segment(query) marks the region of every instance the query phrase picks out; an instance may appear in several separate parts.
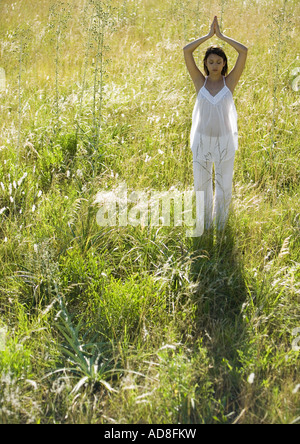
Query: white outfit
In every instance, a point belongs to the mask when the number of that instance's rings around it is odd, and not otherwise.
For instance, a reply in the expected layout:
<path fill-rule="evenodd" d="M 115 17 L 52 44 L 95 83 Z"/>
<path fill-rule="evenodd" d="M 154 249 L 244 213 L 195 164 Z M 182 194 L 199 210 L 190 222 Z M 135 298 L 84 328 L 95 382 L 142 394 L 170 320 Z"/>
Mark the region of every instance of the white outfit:
<path fill-rule="evenodd" d="M 232 183 L 235 153 L 238 148 L 238 138 L 237 113 L 232 94 L 226 84 L 225 77 L 223 77 L 224 83 L 224 87 L 214 96 L 206 89 L 207 77 L 204 86 L 200 89 L 193 112 L 190 139 L 193 156 L 195 191 L 205 191 L 205 228 L 211 228 L 213 221 L 218 229 L 223 229 L 226 223 L 227 218 L 232 195 Z M 213 194 L 212 171 L 213 162 L 215 165 L 215 186 L 216 190 L 214 204 L 213 208 Z"/>

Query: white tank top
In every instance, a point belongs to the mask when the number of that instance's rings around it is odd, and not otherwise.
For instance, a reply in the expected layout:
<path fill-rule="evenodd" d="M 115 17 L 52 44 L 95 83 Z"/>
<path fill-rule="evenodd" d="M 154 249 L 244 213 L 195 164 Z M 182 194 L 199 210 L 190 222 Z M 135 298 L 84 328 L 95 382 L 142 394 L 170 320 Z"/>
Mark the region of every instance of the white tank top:
<path fill-rule="evenodd" d="M 230 157 L 238 148 L 238 136 L 237 113 L 232 94 L 226 83 L 223 75 L 224 84 L 223 88 L 213 97 L 206 87 L 208 77 L 207 76 L 204 85 L 200 90 L 197 97 L 192 117 L 192 125 L 190 137 L 191 147 L 192 151 L 198 158 L 205 157 L 213 150 L 213 147 L 221 145 L 222 151 L 227 153 L 222 158 Z"/>

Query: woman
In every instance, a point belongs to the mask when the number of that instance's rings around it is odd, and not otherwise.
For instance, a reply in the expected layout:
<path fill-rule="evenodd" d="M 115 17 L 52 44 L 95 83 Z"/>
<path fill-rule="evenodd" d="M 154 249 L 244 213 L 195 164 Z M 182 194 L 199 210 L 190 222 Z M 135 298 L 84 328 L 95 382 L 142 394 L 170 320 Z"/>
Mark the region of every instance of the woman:
<path fill-rule="evenodd" d="M 210 230 L 215 225 L 218 231 L 224 230 L 227 221 L 232 194 L 232 186 L 235 152 L 238 147 L 237 113 L 233 99 L 233 93 L 245 67 L 248 49 L 243 45 L 223 35 L 220 30 L 217 18 L 215 15 L 209 34 L 184 47 L 184 55 L 187 67 L 196 89 L 197 98 L 192 117 L 191 142 L 191 147 L 193 154 L 194 181 L 195 191 L 203 191 L 205 202 L 205 229 Z M 204 69 L 206 78 L 198 68 L 193 57 L 193 52 L 203 43 L 214 35 L 233 46 L 239 54 L 235 66 L 228 75 L 227 57 L 222 48 L 213 45 L 207 49 L 204 59 Z M 212 177 L 213 163 L 215 167 L 215 197 L 213 203 L 213 184 Z"/>

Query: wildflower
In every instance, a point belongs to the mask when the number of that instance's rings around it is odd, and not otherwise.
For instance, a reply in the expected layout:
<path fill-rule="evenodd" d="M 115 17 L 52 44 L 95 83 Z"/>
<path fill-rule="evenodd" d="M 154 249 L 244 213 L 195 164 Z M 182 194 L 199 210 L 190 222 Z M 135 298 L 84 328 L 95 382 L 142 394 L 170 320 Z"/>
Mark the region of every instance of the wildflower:
<path fill-rule="evenodd" d="M 20 186 L 25 178 L 27 177 L 27 172 L 25 172 L 23 176 L 22 176 L 18 182 L 18 186 Z"/>
<path fill-rule="evenodd" d="M 295 394 L 297 394 L 300 388 L 300 384 L 297 384 L 292 393 Z"/>
<path fill-rule="evenodd" d="M 253 374 L 252 372 L 248 378 L 248 383 L 252 385 L 254 382 L 255 376 L 254 372 Z"/>

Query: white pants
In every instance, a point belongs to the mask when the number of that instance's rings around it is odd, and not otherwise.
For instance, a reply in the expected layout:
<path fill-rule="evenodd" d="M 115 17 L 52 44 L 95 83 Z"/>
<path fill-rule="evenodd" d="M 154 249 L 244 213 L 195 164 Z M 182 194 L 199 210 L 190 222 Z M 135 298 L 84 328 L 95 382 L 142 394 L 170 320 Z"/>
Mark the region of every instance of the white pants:
<path fill-rule="evenodd" d="M 195 191 L 203 191 L 205 201 L 204 205 L 205 211 L 205 229 L 210 229 L 214 225 L 219 232 L 224 229 L 227 221 L 232 195 L 232 188 L 234 165 L 235 155 L 227 160 L 216 161 L 202 160 L 193 162 L 194 178 L 194 183 Z M 213 163 L 215 166 L 215 196 L 213 199 Z"/>

